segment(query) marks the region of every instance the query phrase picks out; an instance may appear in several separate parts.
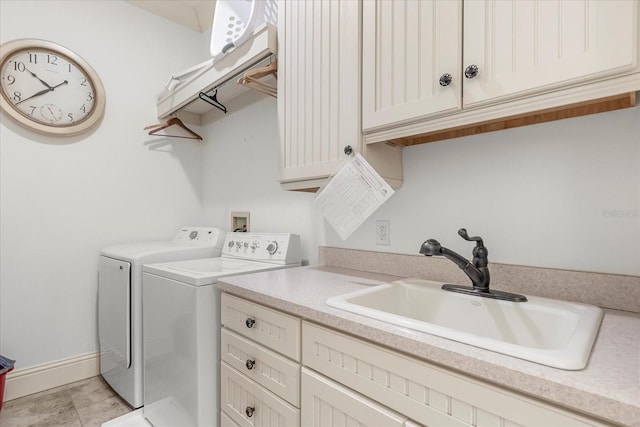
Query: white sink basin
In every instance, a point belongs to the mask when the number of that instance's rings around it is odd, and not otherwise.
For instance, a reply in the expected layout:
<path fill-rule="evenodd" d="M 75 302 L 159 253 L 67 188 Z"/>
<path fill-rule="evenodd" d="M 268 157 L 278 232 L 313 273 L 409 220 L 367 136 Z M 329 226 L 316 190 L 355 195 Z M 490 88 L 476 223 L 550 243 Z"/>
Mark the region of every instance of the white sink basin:
<path fill-rule="evenodd" d="M 407 328 L 420 331 L 560 369 L 577 370 L 585 367 L 604 312 L 596 306 L 528 296 L 528 302 L 509 302 L 440 290 L 442 283 L 417 279 L 406 279 L 330 298 L 326 301 L 328 305 Z"/>

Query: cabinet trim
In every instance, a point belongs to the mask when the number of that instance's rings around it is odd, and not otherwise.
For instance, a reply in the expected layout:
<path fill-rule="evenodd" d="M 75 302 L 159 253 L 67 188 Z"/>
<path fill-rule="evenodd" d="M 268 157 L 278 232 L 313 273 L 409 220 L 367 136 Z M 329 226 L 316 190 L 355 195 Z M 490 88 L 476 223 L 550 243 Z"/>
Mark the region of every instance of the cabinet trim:
<path fill-rule="evenodd" d="M 614 96 L 626 95 L 640 90 L 640 73 L 609 80 L 552 92 L 542 95 L 489 106 L 478 107 L 474 109 L 470 108 L 457 113 L 436 116 L 417 121 L 398 123 L 394 127 L 370 129 L 364 136 L 365 143 L 370 144 L 383 141 L 398 141 L 405 138 L 472 125 L 476 125 L 512 117 L 533 114 L 550 109 L 564 107 L 570 107 L 576 104 L 585 104 Z"/>
<path fill-rule="evenodd" d="M 636 103 L 636 92 L 631 92 L 591 101 L 581 102 L 561 107 L 556 107 L 484 122 L 460 126 L 392 140 L 392 142 L 404 146 L 409 146 L 460 137 L 507 129 L 559 120 L 627 108 L 634 107 Z"/>

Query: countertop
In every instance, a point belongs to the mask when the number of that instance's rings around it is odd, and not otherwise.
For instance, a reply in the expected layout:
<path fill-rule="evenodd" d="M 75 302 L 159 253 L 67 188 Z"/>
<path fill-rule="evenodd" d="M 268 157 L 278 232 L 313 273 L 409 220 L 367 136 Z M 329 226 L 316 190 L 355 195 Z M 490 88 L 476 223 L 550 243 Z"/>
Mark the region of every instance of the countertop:
<path fill-rule="evenodd" d="M 300 317 L 443 366 L 606 421 L 629 426 L 640 426 L 640 315 L 630 312 L 606 309 L 599 333 L 586 368 L 579 371 L 568 371 L 552 368 L 427 334 L 418 332 L 327 306 L 325 302 L 327 298 L 366 287 L 401 279 L 401 277 L 328 266 L 307 266 L 221 278 L 217 285 L 221 290 L 292 314 Z"/>

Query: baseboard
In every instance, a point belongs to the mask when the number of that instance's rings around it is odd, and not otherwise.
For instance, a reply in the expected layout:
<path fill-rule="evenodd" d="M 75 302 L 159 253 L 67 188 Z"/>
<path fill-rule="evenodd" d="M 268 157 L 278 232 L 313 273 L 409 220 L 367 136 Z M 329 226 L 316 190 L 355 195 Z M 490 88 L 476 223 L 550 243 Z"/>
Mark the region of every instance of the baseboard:
<path fill-rule="evenodd" d="M 26 368 L 17 369 L 7 374 L 3 401 L 7 401 L 84 379 L 99 375 L 99 353 L 95 352 L 76 356 L 69 358 Z"/>

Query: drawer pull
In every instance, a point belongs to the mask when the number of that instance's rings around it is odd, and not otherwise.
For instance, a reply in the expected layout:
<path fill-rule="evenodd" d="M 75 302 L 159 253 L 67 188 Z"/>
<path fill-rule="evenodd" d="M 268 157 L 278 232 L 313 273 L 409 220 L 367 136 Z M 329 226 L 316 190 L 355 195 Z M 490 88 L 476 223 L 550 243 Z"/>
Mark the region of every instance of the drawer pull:
<path fill-rule="evenodd" d="M 255 407 L 248 407 L 250 406 L 246 407 L 245 412 L 247 416 L 248 417 L 252 417 L 254 413 L 255 409 Z"/>
<path fill-rule="evenodd" d="M 249 318 L 247 318 L 245 322 L 245 324 L 247 328 L 251 328 L 253 327 L 255 323 L 255 319 Z"/>
<path fill-rule="evenodd" d="M 247 359 L 245 365 L 248 370 L 252 370 L 253 369 L 255 364 L 255 360 Z"/>

